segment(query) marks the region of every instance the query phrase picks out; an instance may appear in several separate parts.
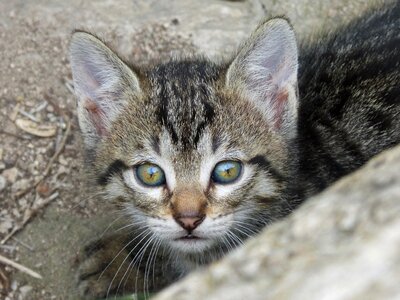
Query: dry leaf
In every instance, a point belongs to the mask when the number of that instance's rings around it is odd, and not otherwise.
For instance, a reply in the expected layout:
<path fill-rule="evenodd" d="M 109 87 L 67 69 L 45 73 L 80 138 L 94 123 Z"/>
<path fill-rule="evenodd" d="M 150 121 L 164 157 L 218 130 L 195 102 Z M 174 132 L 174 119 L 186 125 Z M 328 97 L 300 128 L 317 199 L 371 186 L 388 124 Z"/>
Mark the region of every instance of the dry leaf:
<path fill-rule="evenodd" d="M 38 124 L 34 122 L 27 120 L 21 119 L 17 119 L 15 123 L 22 130 L 33 135 L 41 137 L 50 137 L 55 135 L 58 128 L 54 125 L 46 124 Z"/>

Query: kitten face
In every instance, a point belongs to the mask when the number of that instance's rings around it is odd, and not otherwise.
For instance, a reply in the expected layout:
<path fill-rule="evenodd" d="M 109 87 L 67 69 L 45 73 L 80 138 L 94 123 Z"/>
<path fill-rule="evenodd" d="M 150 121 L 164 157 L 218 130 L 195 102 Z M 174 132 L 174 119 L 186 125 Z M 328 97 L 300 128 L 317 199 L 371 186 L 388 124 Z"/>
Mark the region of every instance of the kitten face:
<path fill-rule="evenodd" d="M 174 142 L 173 135 L 174 125 L 181 126 L 178 122 L 169 126 L 160 122 L 157 113 L 158 101 L 156 97 L 151 97 L 148 111 L 142 122 L 144 128 L 153 128 L 148 132 L 143 132 L 127 120 L 132 117 L 132 109 L 127 109 L 113 127 L 118 136 L 106 141 L 105 152 L 98 154 L 105 159 L 116 153 L 112 159 L 122 161 L 124 166 L 120 173 L 113 175 L 106 186 L 110 199 L 118 199 L 133 221 L 141 220 L 154 233 L 156 237 L 175 249 L 184 252 L 199 252 L 216 247 L 222 243 L 236 245 L 239 241 L 258 229 L 260 225 L 268 221 L 263 215 L 274 202 L 281 189 L 279 179 L 271 176 L 273 168 L 261 159 L 267 156 L 279 159 L 273 149 L 279 148 L 278 138 L 274 138 L 275 144 L 268 141 L 273 134 L 260 113 L 243 103 L 232 106 L 227 109 L 220 103 L 228 99 L 212 98 L 214 116 L 201 130 L 197 143 L 185 141 L 188 136 L 197 134 L 194 129 L 183 133 Z M 159 166 L 165 174 L 165 184 L 156 187 L 143 185 L 135 172 L 135 167 L 147 163 Z M 216 183 L 211 177 L 216 164 L 225 161 L 235 161 L 241 163 L 241 172 L 237 179 L 227 184 Z M 175 216 L 180 213 L 204 215 L 204 219 L 194 230 L 188 231 L 177 222 Z M 201 104 L 196 105 L 188 98 L 187 102 L 181 102 L 182 107 L 194 105 L 193 111 L 196 116 L 201 112 Z M 245 112 L 255 114 L 250 123 Z M 244 129 L 239 125 L 246 122 L 250 125 Z M 196 128 L 195 124 L 191 124 L 190 128 Z"/>
<path fill-rule="evenodd" d="M 80 124 L 90 158 L 92 172 L 105 190 L 108 199 L 117 203 L 126 214 L 131 222 L 149 233 L 154 240 L 184 255 L 197 256 L 201 253 L 212 253 L 217 256 L 239 244 L 270 221 L 287 213 L 289 209 L 283 200 L 290 169 L 290 158 L 287 151 L 296 131 L 294 126 L 297 106 L 295 93 L 296 87 L 297 55 L 293 33 L 285 20 L 277 19 L 260 26 L 229 66 L 219 66 L 204 59 L 191 59 L 173 61 L 143 70 L 132 70 L 99 40 L 86 33 L 75 33 L 71 46 L 71 59 L 75 88 L 78 98 L 78 109 Z"/>

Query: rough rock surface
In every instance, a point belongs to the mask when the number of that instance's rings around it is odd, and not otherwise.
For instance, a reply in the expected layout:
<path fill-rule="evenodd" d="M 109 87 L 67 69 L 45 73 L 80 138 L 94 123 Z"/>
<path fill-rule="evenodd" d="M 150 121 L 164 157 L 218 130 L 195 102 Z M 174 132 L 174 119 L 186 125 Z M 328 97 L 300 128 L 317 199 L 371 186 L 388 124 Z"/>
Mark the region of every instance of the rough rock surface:
<path fill-rule="evenodd" d="M 230 299 L 336 299 L 399 299 L 400 295 L 400 165 L 400 146 L 374 158 L 362 169 L 344 178 L 327 190 L 308 201 L 288 218 L 270 227 L 222 261 L 201 272 L 193 274 L 183 281 L 162 292 L 155 300 L 206 299 Z"/>

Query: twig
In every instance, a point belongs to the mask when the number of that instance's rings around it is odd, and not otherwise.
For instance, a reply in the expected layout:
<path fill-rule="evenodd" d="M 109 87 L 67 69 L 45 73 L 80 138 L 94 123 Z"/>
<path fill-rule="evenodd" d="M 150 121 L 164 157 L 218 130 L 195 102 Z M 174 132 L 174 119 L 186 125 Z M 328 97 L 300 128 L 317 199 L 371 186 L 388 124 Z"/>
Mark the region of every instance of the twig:
<path fill-rule="evenodd" d="M 35 181 L 33 185 L 30 186 L 24 190 L 21 191 L 15 195 L 16 199 L 23 197 L 25 195 L 33 189 L 37 187 L 49 174 L 52 166 L 54 162 L 58 157 L 64 148 L 71 129 L 71 122 L 72 121 L 68 120 L 66 130 L 63 137 L 57 150 L 51 158 L 48 163 L 44 172 L 43 173 L 42 177 Z"/>
<path fill-rule="evenodd" d="M 4 244 L 5 243 L 18 232 L 25 227 L 25 226 L 31 219 L 34 216 L 43 208 L 53 201 L 58 197 L 59 193 L 55 191 L 49 198 L 44 201 L 39 205 L 30 209 L 25 212 L 24 218 L 21 224 L 15 226 L 11 232 L 0 242 L 0 244 Z"/>
<path fill-rule="evenodd" d="M 2 291 L 7 291 L 9 289 L 10 285 L 8 277 L 4 274 L 3 270 L 0 267 L 0 289 L 4 290 Z"/>
<path fill-rule="evenodd" d="M 14 252 L 16 248 L 16 247 L 14 244 L 13 246 L 7 245 L 0 245 L 0 249 L 4 249 L 8 251 L 9 252 Z"/>
<path fill-rule="evenodd" d="M 38 279 L 42 279 L 42 276 L 34 271 L 26 267 L 11 260 L 1 255 L 0 256 L 0 263 L 2 263 L 10 266 L 16 269 L 33 277 Z"/>
<path fill-rule="evenodd" d="M 29 113 L 21 109 L 17 110 L 19 111 L 19 113 L 28 118 L 34 122 L 39 123 L 39 121 L 36 117 Z"/>
<path fill-rule="evenodd" d="M 31 111 L 30 113 L 36 113 L 42 111 L 48 104 L 48 102 L 44 101 L 32 110 Z"/>
<path fill-rule="evenodd" d="M 13 237 L 11 238 L 19 244 L 31 251 L 34 251 L 34 248 L 26 243 L 20 240 L 15 237 Z"/>

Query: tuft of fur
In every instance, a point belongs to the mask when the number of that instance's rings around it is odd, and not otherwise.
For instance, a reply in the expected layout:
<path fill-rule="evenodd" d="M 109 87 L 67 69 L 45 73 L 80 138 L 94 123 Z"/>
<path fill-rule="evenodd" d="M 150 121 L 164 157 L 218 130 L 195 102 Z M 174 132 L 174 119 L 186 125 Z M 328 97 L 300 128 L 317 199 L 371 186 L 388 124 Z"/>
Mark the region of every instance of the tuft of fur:
<path fill-rule="evenodd" d="M 87 151 L 87 163 L 95 183 L 103 189 L 104 198 L 115 203 L 124 214 L 129 233 L 113 242 L 102 243 L 102 248 L 112 247 L 114 252 L 108 250 L 96 251 L 97 255 L 88 255 L 81 273 L 91 275 L 81 277 L 80 285 L 88 297 L 92 296 L 90 286 L 95 285 L 96 296 L 107 295 L 110 290 L 118 294 L 115 281 L 125 281 L 133 268 L 144 274 L 143 282 L 147 281 L 155 264 L 165 264 L 172 271 L 171 281 L 200 265 L 214 261 L 272 222 L 287 215 L 307 197 L 318 192 L 342 176 L 356 169 L 376 154 L 400 142 L 400 71 L 400 4 L 394 3 L 354 21 L 347 27 L 298 48 L 292 27 L 284 18 L 275 18 L 260 24 L 231 61 L 219 64 L 202 57 L 189 57 L 140 68 L 125 63 L 101 41 L 87 32 L 74 33 L 71 45 L 71 63 L 78 102 L 79 120 Z M 228 160 L 241 161 L 243 174 L 234 182 L 226 185 L 214 183 L 210 175 L 216 164 Z M 165 172 L 166 184 L 160 187 L 148 187 L 141 185 L 133 170 L 143 163 L 156 164 Z M 190 232 L 196 239 L 182 241 L 189 233 L 176 218 L 177 212 L 204 215 L 200 225 Z M 111 280 L 99 288 L 96 278 L 105 272 Z M 120 254 L 123 258 L 119 268 L 106 268 L 105 262 L 121 261 Z M 160 253 L 164 253 L 168 262 L 158 259 Z"/>

